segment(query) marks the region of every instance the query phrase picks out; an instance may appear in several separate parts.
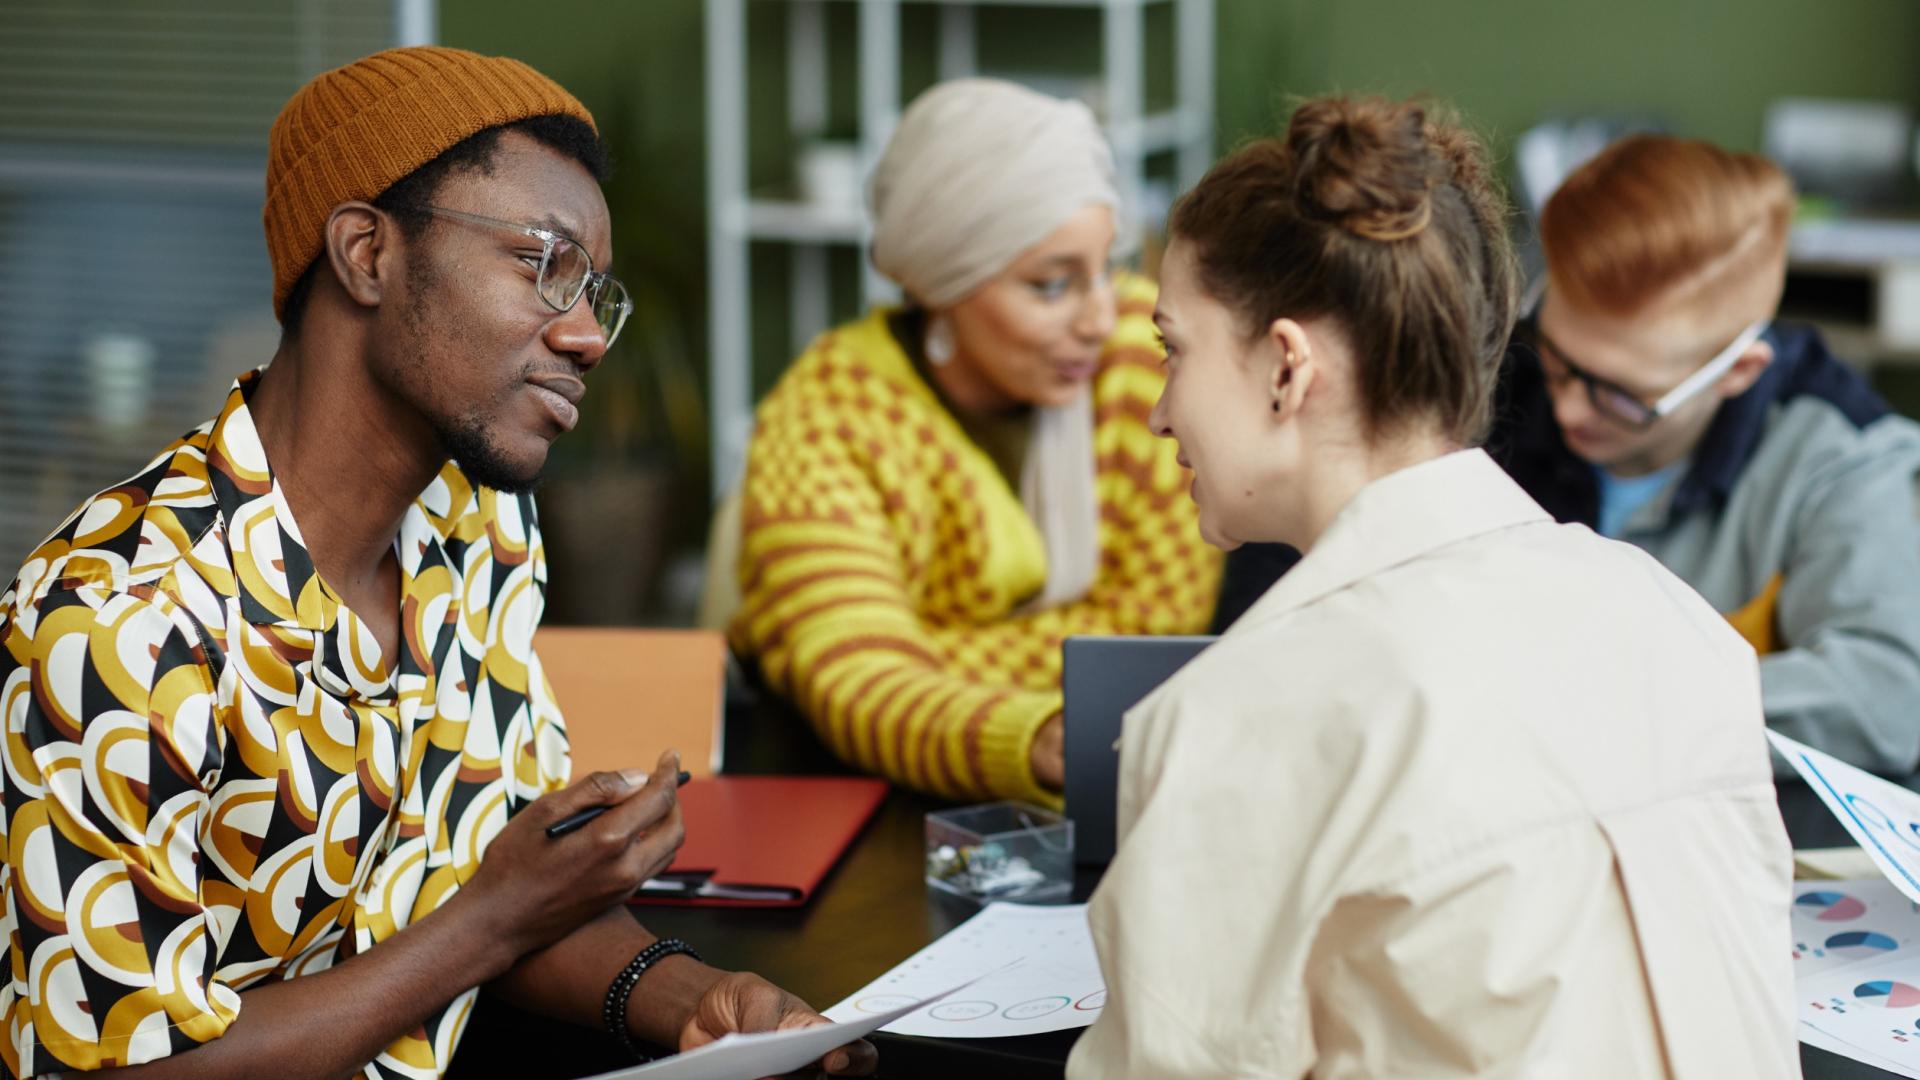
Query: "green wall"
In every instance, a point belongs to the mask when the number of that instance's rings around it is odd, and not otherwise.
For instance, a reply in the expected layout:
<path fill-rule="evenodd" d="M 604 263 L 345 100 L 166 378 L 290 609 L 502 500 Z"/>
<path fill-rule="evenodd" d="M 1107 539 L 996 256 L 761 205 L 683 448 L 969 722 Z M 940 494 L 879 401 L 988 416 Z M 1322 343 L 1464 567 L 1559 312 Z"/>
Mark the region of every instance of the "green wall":
<path fill-rule="evenodd" d="M 1503 154 L 1515 134 L 1545 116 L 1566 112 L 1629 112 L 1661 115 L 1677 130 L 1753 149 L 1767 102 L 1785 95 L 1888 97 L 1920 107 L 1920 3 L 1915 0 L 1624 0 L 1582 4 L 1526 0 L 1219 0 L 1216 109 L 1220 146 L 1275 129 L 1289 97 L 1328 90 L 1432 93 L 1457 103 Z M 615 151 L 619 171 L 608 190 L 616 218 L 616 272 L 654 299 L 649 325 L 667 326 L 665 345 L 633 327 L 600 379 L 624 362 L 652 379 L 661 352 L 684 352 L 694 388 L 700 383 L 705 331 L 703 4 L 698 0 L 571 0 L 562 19 L 552 10 L 501 0 L 444 0 L 439 35 L 448 44 L 521 57 L 567 85 L 596 113 Z M 1056 58 L 1069 71 L 1092 71 L 1098 58 L 1098 21 L 1090 13 L 985 8 L 981 47 L 986 64 L 1030 68 Z M 783 4 L 763 0 L 750 4 L 754 181 L 778 181 L 790 154 L 783 130 Z M 774 248 L 755 251 L 757 360 L 762 387 L 778 372 L 785 352 L 784 263 Z M 589 417 L 566 452 L 627 454 L 662 443 L 668 424 L 650 400 L 610 436 L 602 417 Z M 830 7 L 835 126 L 850 128 L 854 102 L 854 4 L 834 2 Z M 904 86 L 909 94 L 931 78 L 932 5 L 907 4 L 903 12 Z M 857 255 L 849 250 L 836 261 L 837 306 L 849 309 Z M 1163 40 L 1149 58 L 1150 100 L 1163 99 L 1168 83 Z M 658 398 L 665 392 L 641 378 L 604 397 Z M 684 408 L 673 409 L 683 447 L 700 435 Z M 704 460 L 681 460 L 686 469 L 704 469 Z"/>
<path fill-rule="evenodd" d="M 1920 106 L 1920 5 L 1910 0 L 1616 0 L 1575 4 L 1554 0 L 1225 0 L 1219 5 L 1219 117 L 1226 140 L 1271 129 L 1286 94 L 1335 90 L 1432 93 L 1450 99 L 1501 145 L 1551 111 L 1641 111 L 1664 115 L 1677 130 L 1745 149 L 1758 148 L 1764 107 L 1775 98 L 1788 95 L 1887 98 Z"/>

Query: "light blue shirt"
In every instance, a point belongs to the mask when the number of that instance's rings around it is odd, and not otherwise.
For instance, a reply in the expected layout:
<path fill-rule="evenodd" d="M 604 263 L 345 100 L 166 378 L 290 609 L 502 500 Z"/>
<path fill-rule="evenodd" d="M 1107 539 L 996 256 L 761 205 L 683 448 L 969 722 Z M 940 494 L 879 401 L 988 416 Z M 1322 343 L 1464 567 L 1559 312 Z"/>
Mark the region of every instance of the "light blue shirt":
<path fill-rule="evenodd" d="M 1660 494 L 1662 490 L 1684 470 L 1689 461 L 1684 460 L 1649 474 L 1628 478 L 1616 477 L 1600 467 L 1594 467 L 1599 492 L 1598 533 L 1609 538 L 1618 538 L 1629 520 L 1643 507 Z"/>

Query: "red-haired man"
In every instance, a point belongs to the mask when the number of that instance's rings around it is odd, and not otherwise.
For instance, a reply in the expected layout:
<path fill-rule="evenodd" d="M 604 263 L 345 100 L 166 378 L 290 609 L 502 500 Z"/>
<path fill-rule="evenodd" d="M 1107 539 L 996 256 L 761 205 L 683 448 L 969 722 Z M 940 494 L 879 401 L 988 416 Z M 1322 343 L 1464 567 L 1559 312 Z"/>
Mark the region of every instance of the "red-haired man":
<path fill-rule="evenodd" d="M 1920 531 L 1915 522 L 1915 476 L 1920 467 L 1920 428 L 1892 411 L 1808 329 L 1773 321 L 1784 281 L 1793 190 L 1771 162 L 1695 140 L 1640 135 L 1615 144 L 1570 176 L 1544 209 L 1540 228 L 1547 261 L 1547 289 L 1519 339 L 1533 347 L 1511 355 L 1492 448 L 1522 485 L 1555 516 L 1640 546 L 1700 591 L 1759 651 L 1766 718 L 1777 730 L 1877 772 L 1908 776 L 1920 761 Z"/>

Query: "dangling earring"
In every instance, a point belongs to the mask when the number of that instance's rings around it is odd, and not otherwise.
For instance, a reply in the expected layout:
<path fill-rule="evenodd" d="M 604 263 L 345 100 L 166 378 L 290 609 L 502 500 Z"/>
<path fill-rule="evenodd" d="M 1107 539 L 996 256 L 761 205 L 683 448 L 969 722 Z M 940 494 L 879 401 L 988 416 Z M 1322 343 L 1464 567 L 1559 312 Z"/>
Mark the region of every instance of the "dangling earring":
<path fill-rule="evenodd" d="M 927 360 L 933 365 L 945 365 L 953 359 L 955 352 L 955 344 L 951 324 L 944 315 L 936 315 L 931 318 L 925 334 L 924 349 Z"/>

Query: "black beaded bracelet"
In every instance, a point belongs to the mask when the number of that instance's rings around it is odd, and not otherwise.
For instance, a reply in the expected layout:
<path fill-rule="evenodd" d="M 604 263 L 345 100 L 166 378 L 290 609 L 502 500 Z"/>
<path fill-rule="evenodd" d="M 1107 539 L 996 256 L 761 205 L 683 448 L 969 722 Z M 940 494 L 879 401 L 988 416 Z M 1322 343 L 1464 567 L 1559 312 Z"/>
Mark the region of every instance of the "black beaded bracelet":
<path fill-rule="evenodd" d="M 626 965 L 610 984 L 603 1005 L 603 1024 L 638 1060 L 647 1060 L 647 1056 L 640 1052 L 631 1035 L 626 1019 L 627 1005 L 638 979 L 654 964 L 669 955 L 684 954 L 699 962 L 700 958 L 689 944 L 677 938 L 658 939 L 645 948 Z"/>

